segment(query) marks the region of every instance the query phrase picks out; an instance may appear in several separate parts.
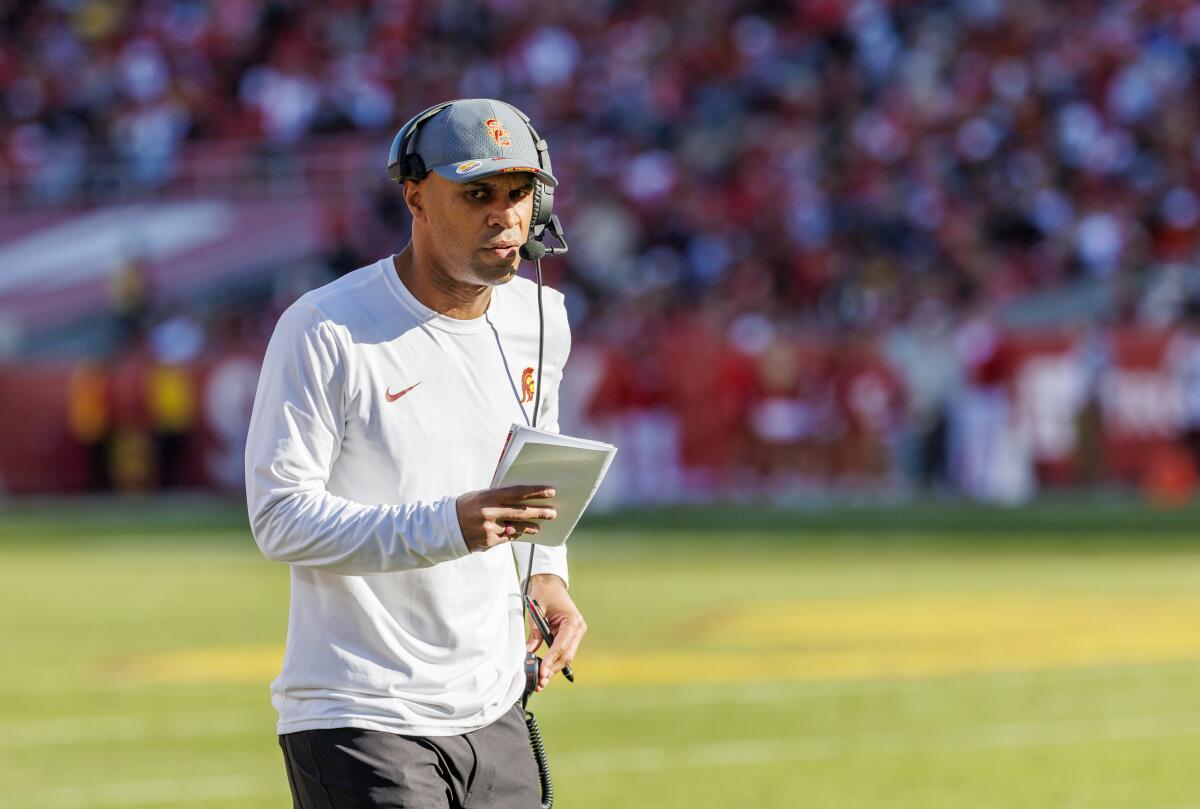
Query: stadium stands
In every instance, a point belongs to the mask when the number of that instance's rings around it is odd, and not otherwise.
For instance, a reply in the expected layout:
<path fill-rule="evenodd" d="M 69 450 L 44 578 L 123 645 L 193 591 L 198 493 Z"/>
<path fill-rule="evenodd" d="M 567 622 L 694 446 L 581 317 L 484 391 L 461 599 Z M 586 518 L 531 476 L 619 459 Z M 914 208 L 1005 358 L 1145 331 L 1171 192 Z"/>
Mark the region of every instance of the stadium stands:
<path fill-rule="evenodd" d="M 447 97 L 499 95 L 527 110 L 551 140 L 573 252 L 547 268 L 567 291 L 580 345 L 604 345 L 586 415 L 640 432 L 669 413 L 666 447 L 677 446 L 682 465 L 662 489 L 738 488 L 738 475 L 757 469 L 789 493 L 801 481 L 949 481 L 993 500 L 1025 497 L 1030 463 L 1048 481 L 1046 458 L 1107 467 L 1099 454 L 1082 460 L 1079 418 L 1087 401 L 1101 401 L 1101 428 L 1159 441 L 1181 431 L 1180 406 L 1158 407 L 1116 376 L 1155 368 L 1155 384 L 1179 401 L 1187 382 L 1162 359 L 1190 298 L 1198 297 L 1200 9 L 1174 2 L 1012 0 L 706 3 L 481 1 L 440 5 L 344 0 L 328 3 L 65 0 L 11 4 L 0 12 L 0 205 L 32 232 L 39 216 L 58 225 L 100 202 L 193 201 L 263 205 L 283 197 L 308 205 L 310 223 L 289 250 L 254 264 L 262 279 L 312 259 L 345 268 L 400 246 L 405 217 L 378 179 L 391 130 L 412 111 Z M 219 260 L 193 270 L 215 300 L 265 323 L 248 331 L 259 339 L 295 281 L 265 282 L 242 296 L 222 293 L 228 278 Z M 1025 362 L 1016 326 L 1053 330 L 1057 372 Z M 1026 445 L 1000 482 L 968 468 L 1006 468 L 994 453 Z M 1016 420 L 1021 441 L 973 442 L 1003 426 Z M 174 284 L 151 256 L 151 287 L 165 297 Z M 742 437 L 724 448 L 704 443 L 717 424 Z M 31 235 L 4 231 L 0 252 L 29 248 Z M 15 298 L 0 298 L 11 331 L 24 329 Z M 711 367 L 678 366 L 681 356 L 712 357 Z M 228 320 L 204 317 L 209 332 Z M 1137 346 L 1159 346 L 1147 360 Z"/>

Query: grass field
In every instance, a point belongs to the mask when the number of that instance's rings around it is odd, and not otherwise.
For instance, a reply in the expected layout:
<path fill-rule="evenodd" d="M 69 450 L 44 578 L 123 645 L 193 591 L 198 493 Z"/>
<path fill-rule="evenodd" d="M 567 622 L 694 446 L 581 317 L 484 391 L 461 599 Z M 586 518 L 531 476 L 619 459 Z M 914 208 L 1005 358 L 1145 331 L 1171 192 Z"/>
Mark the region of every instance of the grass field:
<path fill-rule="evenodd" d="M 774 512 L 703 509 L 590 520 L 572 541 L 573 589 L 591 624 L 573 687 L 558 681 L 533 703 L 545 730 L 561 809 L 724 807 L 1181 809 L 1200 803 L 1200 510 L 1153 512 L 1118 502 L 1061 502 L 1012 513 L 951 506 Z M 98 809 L 102 807 L 256 808 L 289 806 L 266 687 L 277 670 L 286 623 L 287 571 L 259 557 L 236 505 L 186 502 L 11 505 L 0 512 L 0 809 Z"/>

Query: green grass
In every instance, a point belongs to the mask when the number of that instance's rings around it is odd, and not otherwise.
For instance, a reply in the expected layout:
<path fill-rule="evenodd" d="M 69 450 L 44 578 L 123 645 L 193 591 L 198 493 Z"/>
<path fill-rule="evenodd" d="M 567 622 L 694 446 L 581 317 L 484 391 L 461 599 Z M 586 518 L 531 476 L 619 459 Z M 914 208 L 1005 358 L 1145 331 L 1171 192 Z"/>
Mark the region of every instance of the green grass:
<path fill-rule="evenodd" d="M 545 732 L 562 809 L 725 807 L 1163 809 L 1195 806 L 1200 742 L 1200 510 L 1146 511 L 1129 502 L 1077 499 L 1016 511 L 932 504 L 899 508 L 833 508 L 798 512 L 716 507 L 590 519 L 572 541 L 572 588 L 591 625 L 573 687 L 559 681 L 533 703 Z M 288 571 L 259 557 L 236 504 L 172 501 L 15 504 L 0 512 L 0 630 L 7 652 L 0 660 L 0 809 L 95 809 L 102 807 L 227 809 L 289 806 L 266 687 L 272 674 L 157 677 L 146 664 L 188 650 L 269 655 L 285 636 Z"/>

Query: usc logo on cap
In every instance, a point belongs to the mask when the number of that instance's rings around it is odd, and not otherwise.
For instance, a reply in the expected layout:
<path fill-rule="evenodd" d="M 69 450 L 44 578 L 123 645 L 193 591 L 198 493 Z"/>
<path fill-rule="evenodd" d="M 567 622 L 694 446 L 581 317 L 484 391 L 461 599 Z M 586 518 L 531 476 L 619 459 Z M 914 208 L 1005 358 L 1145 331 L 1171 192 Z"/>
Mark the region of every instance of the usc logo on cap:
<path fill-rule="evenodd" d="M 511 141 L 508 133 L 499 119 L 489 119 L 484 122 L 490 137 L 501 147 L 511 147 Z"/>
<path fill-rule="evenodd" d="M 520 403 L 523 404 L 533 401 L 535 394 L 535 385 L 534 368 L 530 367 L 526 367 L 523 371 L 521 377 L 521 394 Z"/>

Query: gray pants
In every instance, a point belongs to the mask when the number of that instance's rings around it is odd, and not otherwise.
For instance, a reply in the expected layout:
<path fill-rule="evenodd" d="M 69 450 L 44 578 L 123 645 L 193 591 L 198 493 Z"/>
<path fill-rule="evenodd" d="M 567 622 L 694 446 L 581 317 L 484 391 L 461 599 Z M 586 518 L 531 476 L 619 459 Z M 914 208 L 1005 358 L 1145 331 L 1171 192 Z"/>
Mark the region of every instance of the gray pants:
<path fill-rule="evenodd" d="M 443 737 L 418 737 L 352 728 L 304 731 L 279 735 L 295 809 L 509 809 L 538 809 L 540 803 L 538 776 L 521 705 L 517 704 L 493 724 L 463 735 Z"/>

